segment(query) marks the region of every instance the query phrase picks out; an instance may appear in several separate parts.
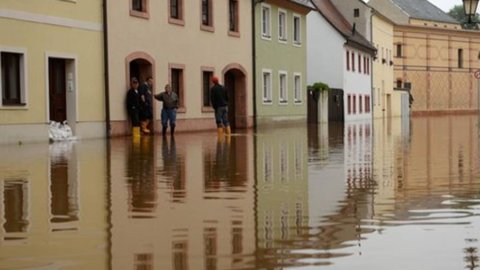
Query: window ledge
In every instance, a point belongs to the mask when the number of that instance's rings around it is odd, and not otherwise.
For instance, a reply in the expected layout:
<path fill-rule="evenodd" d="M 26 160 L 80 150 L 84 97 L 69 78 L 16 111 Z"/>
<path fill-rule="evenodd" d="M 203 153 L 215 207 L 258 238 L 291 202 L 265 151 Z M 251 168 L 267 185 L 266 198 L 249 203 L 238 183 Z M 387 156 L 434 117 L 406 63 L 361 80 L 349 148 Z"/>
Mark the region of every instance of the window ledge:
<path fill-rule="evenodd" d="M 215 30 L 214 26 L 205 25 L 202 24 L 201 23 L 200 28 L 202 31 L 211 32 L 215 32 Z"/>
<path fill-rule="evenodd" d="M 203 106 L 201 111 L 203 112 L 201 113 L 210 113 L 214 112 L 214 109 L 211 107 L 207 107 Z"/>
<path fill-rule="evenodd" d="M 168 22 L 171 24 L 182 26 L 184 26 L 185 25 L 185 21 L 182 19 L 178 19 L 169 17 Z"/>
<path fill-rule="evenodd" d="M 228 35 L 234 37 L 238 37 L 239 39 L 240 35 L 240 32 L 230 31 L 229 30 Z"/>
<path fill-rule="evenodd" d="M 148 20 L 149 18 L 149 13 L 147 12 L 142 12 L 134 10 L 130 10 L 130 16 L 139 18 L 146 19 Z"/>
<path fill-rule="evenodd" d="M 300 100 L 295 100 L 294 103 L 296 105 L 301 105 L 304 103 Z"/>
<path fill-rule="evenodd" d="M 266 105 L 272 105 L 272 101 L 270 100 L 263 100 L 263 104 Z"/>
<path fill-rule="evenodd" d="M 186 113 L 186 108 L 184 107 L 180 107 L 177 109 L 177 113 Z"/>
<path fill-rule="evenodd" d="M 288 101 L 286 100 L 280 100 L 279 103 L 279 105 L 288 105 Z"/>
<path fill-rule="evenodd" d="M 267 40 L 271 40 L 271 36 L 270 35 L 262 34 L 261 37 L 262 39 Z"/>
<path fill-rule="evenodd" d="M 20 104 L 6 104 L 0 105 L 0 110 L 28 110 L 27 104 L 26 103 L 22 103 Z"/>

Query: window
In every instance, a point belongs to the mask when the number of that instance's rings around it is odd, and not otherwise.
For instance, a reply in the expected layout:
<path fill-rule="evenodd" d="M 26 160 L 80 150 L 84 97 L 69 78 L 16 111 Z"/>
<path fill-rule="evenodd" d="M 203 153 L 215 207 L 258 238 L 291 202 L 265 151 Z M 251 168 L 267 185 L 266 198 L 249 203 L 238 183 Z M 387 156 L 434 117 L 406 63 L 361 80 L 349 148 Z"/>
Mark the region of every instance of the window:
<path fill-rule="evenodd" d="M 285 72 L 279 72 L 279 102 L 282 104 L 286 104 L 287 102 L 287 73 Z"/>
<path fill-rule="evenodd" d="M 351 57 L 352 61 L 352 70 L 354 73 L 355 69 L 355 54 L 352 50 L 351 56 L 353 57 Z"/>
<path fill-rule="evenodd" d="M 358 8 L 355 8 L 354 11 L 354 17 L 356 18 L 360 16 L 360 12 Z"/>
<path fill-rule="evenodd" d="M 238 33 L 239 31 L 239 25 L 238 21 L 239 19 L 238 4 L 238 0 L 229 0 L 229 32 L 232 33 Z"/>
<path fill-rule="evenodd" d="M 360 94 L 359 99 L 359 113 L 361 114 L 363 112 L 363 108 L 362 97 Z"/>
<path fill-rule="evenodd" d="M 263 73 L 263 102 L 266 103 L 270 103 L 272 102 L 271 83 L 271 71 L 264 70 Z"/>
<path fill-rule="evenodd" d="M 204 27 L 212 27 L 213 25 L 213 9 L 212 0 L 201 0 L 201 25 L 205 31 L 207 29 L 209 29 Z"/>
<path fill-rule="evenodd" d="M 183 270 L 187 270 L 188 268 L 188 246 L 186 241 L 176 241 L 172 243 L 172 247 L 171 249 L 173 254 L 172 255 L 172 264 L 174 269 Z"/>
<path fill-rule="evenodd" d="M 133 16 L 137 17 L 144 18 L 148 19 L 149 15 L 148 14 L 148 0 L 131 0 L 130 5 L 130 15 Z"/>
<path fill-rule="evenodd" d="M 350 53 L 347 49 L 346 54 L 346 66 L 348 72 L 350 69 Z"/>
<path fill-rule="evenodd" d="M 169 65 L 170 69 L 170 84 L 172 91 L 176 93 L 178 95 L 179 101 L 179 108 L 185 110 L 184 97 L 184 65 L 171 64 Z"/>
<path fill-rule="evenodd" d="M 300 16 L 294 15 L 294 20 L 293 18 L 294 24 L 294 28 L 293 30 L 294 32 L 293 36 L 294 40 L 294 44 L 299 45 L 301 44 L 301 20 Z"/>
<path fill-rule="evenodd" d="M 367 74 L 370 75 L 370 58 L 367 57 Z"/>
<path fill-rule="evenodd" d="M 24 105 L 25 100 L 24 77 L 24 55 L 21 53 L 5 52 L 1 52 L 1 85 L 0 89 L 2 90 L 2 105 Z"/>
<path fill-rule="evenodd" d="M 294 102 L 297 103 L 301 103 L 302 96 L 301 87 L 301 78 L 300 74 L 294 74 Z"/>
<path fill-rule="evenodd" d="M 364 100 L 365 104 L 365 111 L 366 113 L 370 113 L 370 96 L 368 95 L 366 95 Z"/>
<path fill-rule="evenodd" d="M 402 57 L 402 52 L 403 54 L 402 49 L 402 44 L 396 44 L 396 57 Z"/>
<path fill-rule="evenodd" d="M 347 114 L 351 114 L 352 110 L 351 111 L 352 105 L 351 95 L 348 95 L 348 99 L 347 97 L 348 101 Z"/>
<path fill-rule="evenodd" d="M 170 13 L 169 18 L 169 22 L 172 23 L 182 25 L 184 24 L 183 19 L 183 0 L 169 0 L 169 9 Z"/>
<path fill-rule="evenodd" d="M 356 114 L 356 95 L 353 95 L 352 102 L 352 113 L 355 114 Z"/>
<path fill-rule="evenodd" d="M 358 55 L 358 72 L 361 73 L 362 73 L 362 57 L 359 53 Z"/>
<path fill-rule="evenodd" d="M 398 88 L 402 88 L 402 80 L 401 79 L 397 79 L 396 83 L 396 87 Z"/>
<path fill-rule="evenodd" d="M 278 18 L 278 28 L 279 26 L 278 32 L 278 37 L 280 41 L 286 41 L 287 39 L 287 32 L 286 25 L 287 27 L 286 18 L 286 12 L 284 11 L 279 11 Z"/>
<path fill-rule="evenodd" d="M 271 37 L 271 33 L 270 24 L 271 26 L 270 18 L 271 10 L 270 6 L 262 5 L 262 37 L 264 37 L 270 39 Z"/>
<path fill-rule="evenodd" d="M 204 69 L 203 71 L 202 69 L 202 87 L 203 97 L 203 101 L 202 103 L 203 107 L 211 107 L 210 101 L 210 97 L 211 79 L 214 73 L 212 68 L 208 70 Z"/>
<path fill-rule="evenodd" d="M 463 68 L 463 49 L 458 49 L 458 68 Z"/>

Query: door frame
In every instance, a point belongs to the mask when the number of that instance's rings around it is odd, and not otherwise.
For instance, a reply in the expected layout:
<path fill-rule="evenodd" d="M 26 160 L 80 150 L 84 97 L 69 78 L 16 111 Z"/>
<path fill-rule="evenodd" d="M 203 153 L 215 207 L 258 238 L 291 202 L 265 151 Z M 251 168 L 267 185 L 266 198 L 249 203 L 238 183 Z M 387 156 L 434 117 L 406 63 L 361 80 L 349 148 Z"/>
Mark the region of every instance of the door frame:
<path fill-rule="evenodd" d="M 50 120 L 50 107 L 49 94 L 50 96 L 49 88 L 50 84 L 49 63 L 49 59 L 52 58 L 64 59 L 66 61 L 65 65 L 66 79 L 66 106 L 67 124 L 71 127 L 73 134 L 75 134 L 76 128 L 76 124 L 78 120 L 78 79 L 77 56 L 73 54 L 62 53 L 54 52 L 45 52 L 45 101 L 46 105 L 45 110 L 45 122 L 48 124 Z M 73 81 L 72 85 L 73 89 L 69 90 L 67 86 L 69 78 Z M 71 75 L 71 78 L 68 77 Z"/>

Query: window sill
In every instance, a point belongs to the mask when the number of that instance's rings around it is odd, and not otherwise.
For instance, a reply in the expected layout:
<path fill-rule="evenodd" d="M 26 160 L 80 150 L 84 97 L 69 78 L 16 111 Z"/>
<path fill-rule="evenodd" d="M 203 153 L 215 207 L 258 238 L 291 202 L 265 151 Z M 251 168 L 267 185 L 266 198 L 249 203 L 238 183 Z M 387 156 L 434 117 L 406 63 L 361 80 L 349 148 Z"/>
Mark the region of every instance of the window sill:
<path fill-rule="evenodd" d="M 296 105 L 301 105 L 304 103 L 300 100 L 295 100 L 294 103 Z"/>
<path fill-rule="evenodd" d="M 293 45 L 296 47 L 301 47 L 302 45 L 302 43 L 295 41 L 294 41 Z"/>
<path fill-rule="evenodd" d="M 262 34 L 261 37 L 262 39 L 267 40 L 271 40 L 271 36 L 269 35 Z"/>
<path fill-rule="evenodd" d="M 184 107 L 180 107 L 177 109 L 177 113 L 186 113 L 186 108 Z"/>
<path fill-rule="evenodd" d="M 279 105 L 284 105 L 282 106 L 288 105 L 288 101 L 286 100 L 280 100 L 279 103 Z"/>
<path fill-rule="evenodd" d="M 0 105 L 0 110 L 28 110 L 27 104 L 25 103 L 21 103 L 19 104 L 6 104 Z"/>
<path fill-rule="evenodd" d="M 182 19 L 178 19 L 169 17 L 168 22 L 168 23 L 176 25 L 183 26 L 185 25 L 185 21 Z"/>
<path fill-rule="evenodd" d="M 263 105 L 272 105 L 272 101 L 270 100 L 263 100 Z"/>
<path fill-rule="evenodd" d="M 130 10 L 130 16 L 139 18 L 146 19 L 148 20 L 149 18 L 149 13 L 147 12 L 142 12 L 134 10 Z"/>
<path fill-rule="evenodd" d="M 210 113 L 214 112 L 214 109 L 211 107 L 202 107 L 201 111 L 203 112 L 201 113 Z"/>
<path fill-rule="evenodd" d="M 200 27 L 201 30 L 204 31 L 209 32 L 213 32 L 211 33 L 215 32 L 215 30 L 214 26 L 205 25 L 201 24 Z"/>
<path fill-rule="evenodd" d="M 240 32 L 233 31 L 229 31 L 228 34 L 230 36 L 234 37 L 238 37 L 239 39 L 240 35 Z"/>

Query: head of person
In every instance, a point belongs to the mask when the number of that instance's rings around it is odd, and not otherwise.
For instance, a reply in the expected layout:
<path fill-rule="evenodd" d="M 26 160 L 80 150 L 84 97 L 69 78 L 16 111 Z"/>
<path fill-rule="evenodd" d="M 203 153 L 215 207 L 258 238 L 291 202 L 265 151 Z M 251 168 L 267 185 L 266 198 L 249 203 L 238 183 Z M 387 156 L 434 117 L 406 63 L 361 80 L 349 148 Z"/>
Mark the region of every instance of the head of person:
<path fill-rule="evenodd" d="M 133 89 L 137 89 L 139 85 L 138 79 L 134 77 L 131 79 L 131 86 Z"/>
<path fill-rule="evenodd" d="M 217 76 L 213 76 L 211 79 L 212 83 L 216 85 L 217 84 L 219 84 L 219 80 Z"/>
<path fill-rule="evenodd" d="M 151 87 L 153 84 L 153 77 L 152 76 L 148 76 L 146 79 L 146 81 Z"/>
<path fill-rule="evenodd" d="M 171 92 L 171 88 L 170 84 L 166 84 L 165 86 L 165 90 L 168 94 L 169 93 Z"/>

